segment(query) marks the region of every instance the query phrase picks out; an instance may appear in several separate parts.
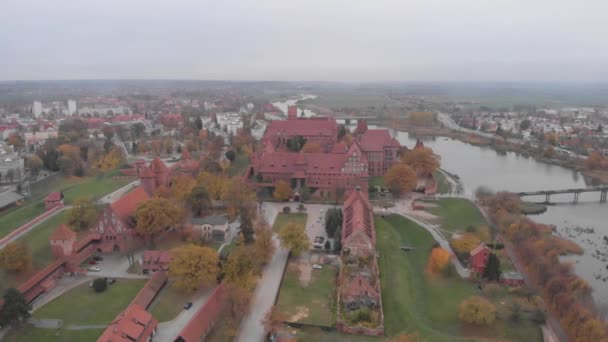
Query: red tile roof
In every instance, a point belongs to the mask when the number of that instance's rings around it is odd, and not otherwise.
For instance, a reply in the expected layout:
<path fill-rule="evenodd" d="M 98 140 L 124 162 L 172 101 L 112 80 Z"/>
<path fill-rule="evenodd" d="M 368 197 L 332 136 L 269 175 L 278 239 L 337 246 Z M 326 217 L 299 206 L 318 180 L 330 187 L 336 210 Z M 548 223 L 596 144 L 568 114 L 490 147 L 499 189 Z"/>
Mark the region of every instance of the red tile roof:
<path fill-rule="evenodd" d="M 334 118 L 324 118 L 318 117 L 320 118 L 300 118 L 295 121 L 293 120 L 275 120 L 270 122 L 265 132 L 265 136 L 283 135 L 290 136 L 295 136 L 300 135 L 305 137 L 308 136 L 326 136 L 337 137 L 338 126 Z"/>
<path fill-rule="evenodd" d="M 130 304 L 125 310 L 116 317 L 97 340 L 97 342 L 147 342 L 158 324 L 158 322 L 152 315 L 139 305 L 135 304 Z"/>
<path fill-rule="evenodd" d="M 136 304 L 140 306 L 145 309 L 149 308 L 148 307 L 167 281 L 168 277 L 166 273 L 162 271 L 160 271 L 153 274 L 136 296 L 131 303 Z"/>
<path fill-rule="evenodd" d="M 365 194 L 361 191 L 352 191 L 343 206 L 342 244 L 345 247 L 365 247 L 360 245 L 363 242 L 367 248 L 374 248 L 376 239 L 375 233 L 375 229 L 373 221 L 373 210 L 371 205 Z M 354 242 L 354 236 L 359 238 L 356 246 L 349 245 Z M 361 237 L 368 241 L 360 241 Z"/>
<path fill-rule="evenodd" d="M 350 279 L 344 288 L 341 293 L 345 297 L 356 297 L 360 296 L 364 294 L 372 298 L 379 299 L 379 295 L 378 292 L 374 286 L 372 286 L 367 278 L 359 275 L 357 275 Z"/>
<path fill-rule="evenodd" d="M 190 321 L 182 330 L 175 340 L 177 342 L 195 342 L 202 341 L 208 332 L 208 330 L 219 317 L 224 302 L 223 298 L 224 290 L 224 283 L 222 283 L 218 286 L 217 286 L 207 301 L 196 313 Z"/>
<path fill-rule="evenodd" d="M 385 146 L 397 147 L 401 146 L 400 145 L 397 140 L 392 137 L 387 129 L 373 129 L 372 130 L 368 130 L 361 136 L 360 141 L 361 148 L 365 151 L 382 151 Z"/>
<path fill-rule="evenodd" d="M 172 254 L 170 251 L 154 250 L 145 250 L 142 259 L 143 264 L 165 264 L 170 262 L 172 258 Z"/>
<path fill-rule="evenodd" d="M 306 173 L 315 173 L 334 174 L 338 175 L 342 173 L 341 169 L 349 156 L 345 154 L 305 153 L 277 152 L 272 153 L 262 153 L 256 161 L 257 172 L 266 173 L 294 173 L 303 167 Z"/>
<path fill-rule="evenodd" d="M 156 157 L 151 161 L 150 165 L 150 169 L 155 173 L 161 173 L 168 172 L 169 170 L 165 164 L 157 157 Z"/>
<path fill-rule="evenodd" d="M 52 234 L 49 238 L 49 241 L 64 241 L 76 239 L 76 233 L 69 228 L 69 227 L 64 224 L 61 224 Z"/>
<path fill-rule="evenodd" d="M 133 216 L 136 208 L 139 203 L 151 198 L 142 186 L 139 186 L 125 195 L 115 202 L 111 204 L 112 209 L 116 214 L 123 222 L 127 222 L 128 216 Z"/>
<path fill-rule="evenodd" d="M 63 194 L 60 192 L 50 192 L 45 199 L 45 201 L 49 201 L 52 202 L 61 200 L 63 198 Z"/>

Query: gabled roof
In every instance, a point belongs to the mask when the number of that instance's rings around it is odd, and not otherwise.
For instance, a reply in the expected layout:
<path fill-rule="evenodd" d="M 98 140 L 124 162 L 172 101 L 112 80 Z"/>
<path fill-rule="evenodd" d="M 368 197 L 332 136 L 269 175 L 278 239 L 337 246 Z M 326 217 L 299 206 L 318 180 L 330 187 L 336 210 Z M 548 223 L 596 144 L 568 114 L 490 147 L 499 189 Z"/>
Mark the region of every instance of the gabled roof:
<path fill-rule="evenodd" d="M 66 241 L 76 239 L 76 233 L 69 228 L 69 227 L 64 224 L 61 224 L 52 234 L 49 238 L 49 241 Z"/>
<path fill-rule="evenodd" d="M 144 264 L 155 264 L 162 263 L 160 264 L 168 263 L 170 262 L 172 258 L 172 254 L 170 251 L 156 250 L 146 250 L 143 255 L 142 260 Z"/>
<path fill-rule="evenodd" d="M 201 218 L 199 217 L 192 218 L 191 221 L 193 224 L 202 225 L 204 224 L 217 225 L 227 224 L 228 220 L 226 215 L 212 215 Z"/>
<path fill-rule="evenodd" d="M 474 256 L 479 253 L 487 249 L 487 250 L 491 250 L 483 243 L 480 243 L 477 247 L 470 251 L 470 256 Z"/>
<path fill-rule="evenodd" d="M 338 126 L 334 118 L 316 117 L 314 118 L 299 118 L 296 120 L 274 120 L 269 123 L 266 129 L 265 136 L 285 135 L 286 136 L 327 136 L 336 137 L 337 135 Z"/>
<path fill-rule="evenodd" d="M 148 194 L 142 186 L 138 186 L 138 187 L 128 193 L 115 202 L 111 204 L 111 208 L 115 213 L 123 222 L 127 222 L 129 216 L 133 216 L 138 204 L 150 198 Z"/>
<path fill-rule="evenodd" d="M 169 170 L 165 164 L 157 157 L 156 157 L 151 161 L 150 165 L 150 169 L 155 173 L 165 173 L 169 171 Z"/>
<path fill-rule="evenodd" d="M 148 312 L 143 308 L 137 304 L 130 304 L 124 311 L 117 316 L 98 339 L 97 342 L 120 342 L 147 341 L 148 337 L 150 337 L 154 328 L 157 324 L 156 319 Z"/>
<path fill-rule="evenodd" d="M 373 249 L 376 240 L 375 233 L 375 229 L 373 221 L 373 210 L 365 194 L 361 190 L 352 191 L 343 206 L 342 242 L 344 247 L 351 247 L 350 244 L 354 242 L 353 237 L 358 236 L 359 238 L 364 237 L 369 240 L 369 244 Z M 352 247 L 357 247 L 361 246 L 360 241 L 358 241 L 357 246 Z"/>
<path fill-rule="evenodd" d="M 363 134 L 360 139 L 360 145 L 364 151 L 382 151 L 384 147 L 399 147 L 400 145 L 398 141 L 391 136 L 388 130 L 384 129 L 369 129 Z"/>
<path fill-rule="evenodd" d="M 45 199 L 45 201 L 58 201 L 62 199 L 63 198 L 63 194 L 60 192 L 50 192 Z"/>
<path fill-rule="evenodd" d="M 342 292 L 343 297 L 347 297 L 368 296 L 372 298 L 379 299 L 379 294 L 375 287 L 371 285 L 371 284 L 367 278 L 360 275 L 356 275 L 348 280 L 347 283 Z"/>

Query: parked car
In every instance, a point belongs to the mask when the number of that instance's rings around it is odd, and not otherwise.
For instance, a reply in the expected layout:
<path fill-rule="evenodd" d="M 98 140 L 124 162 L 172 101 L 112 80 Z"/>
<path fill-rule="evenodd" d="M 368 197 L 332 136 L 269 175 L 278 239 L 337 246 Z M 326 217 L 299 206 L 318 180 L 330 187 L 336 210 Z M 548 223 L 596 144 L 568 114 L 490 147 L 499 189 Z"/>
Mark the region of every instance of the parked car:
<path fill-rule="evenodd" d="M 95 256 L 92 258 L 96 261 L 102 261 L 103 259 L 103 257 L 101 256 Z"/>
<path fill-rule="evenodd" d="M 91 272 L 98 272 L 102 270 L 98 267 L 96 267 L 92 266 L 94 267 L 90 267 L 87 269 Z"/>
<path fill-rule="evenodd" d="M 315 269 L 322 269 L 322 266 L 317 264 L 313 264 L 312 268 Z"/>
<path fill-rule="evenodd" d="M 185 309 L 187 310 L 191 308 L 193 304 L 192 302 L 189 302 L 184 305 L 184 309 Z"/>
<path fill-rule="evenodd" d="M 93 260 L 91 260 L 87 263 L 89 263 L 89 265 L 97 265 L 98 264 L 97 261 Z"/>

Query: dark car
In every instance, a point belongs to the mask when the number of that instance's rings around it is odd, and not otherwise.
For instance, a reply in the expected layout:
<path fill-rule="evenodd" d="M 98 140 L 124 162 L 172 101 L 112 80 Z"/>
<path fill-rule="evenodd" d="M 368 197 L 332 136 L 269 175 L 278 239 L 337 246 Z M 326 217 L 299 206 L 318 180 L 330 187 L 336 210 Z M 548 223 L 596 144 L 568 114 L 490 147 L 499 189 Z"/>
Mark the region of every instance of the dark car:
<path fill-rule="evenodd" d="M 96 261 L 102 261 L 103 259 L 103 257 L 101 256 L 95 256 L 92 258 Z"/>
<path fill-rule="evenodd" d="M 191 303 L 193 302 L 189 302 L 184 305 L 184 309 L 188 310 L 189 309 L 191 308 L 193 304 Z"/>

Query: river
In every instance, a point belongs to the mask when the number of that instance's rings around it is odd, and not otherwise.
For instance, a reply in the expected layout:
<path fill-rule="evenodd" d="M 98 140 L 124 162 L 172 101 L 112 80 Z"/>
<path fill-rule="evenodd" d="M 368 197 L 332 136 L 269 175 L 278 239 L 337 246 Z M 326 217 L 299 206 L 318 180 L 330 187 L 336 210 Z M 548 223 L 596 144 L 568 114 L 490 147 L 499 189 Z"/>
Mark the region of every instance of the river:
<path fill-rule="evenodd" d="M 425 145 L 432 148 L 441 158 L 442 168 L 459 176 L 464 188 L 464 194 L 472 198 L 476 188 L 483 186 L 498 191 L 505 190 L 514 192 L 540 190 L 550 190 L 585 187 L 589 185 L 581 173 L 569 169 L 540 162 L 532 158 L 522 156 L 512 152 L 497 152 L 487 147 L 478 147 L 453 139 L 441 137 L 435 137 L 424 141 Z M 608 218 L 608 203 L 599 204 L 600 193 L 581 193 L 577 205 L 571 204 L 574 195 L 551 195 L 551 200 L 559 204 L 549 206 L 545 214 L 530 216 L 533 220 L 543 223 L 555 225 L 559 235 L 576 241 L 586 252 L 581 256 L 570 256 L 565 258 L 574 264 L 577 273 L 591 284 L 594 291 L 593 295 L 597 305 L 603 312 L 608 312 L 608 261 L 605 256 L 598 256 L 598 252 L 608 257 L 608 228 L 605 223 Z M 412 148 L 416 141 L 408 133 L 391 130 L 391 134 L 403 145 Z M 286 111 L 288 105 L 295 104 L 296 100 L 272 104 Z M 531 201 L 543 201 L 545 197 L 540 198 L 526 198 Z M 309 116 L 315 116 L 311 111 Z"/>
<path fill-rule="evenodd" d="M 460 141 L 442 137 L 423 141 L 425 145 L 432 148 L 441 158 L 442 168 L 459 176 L 463 184 L 465 195 L 472 197 L 476 189 L 481 186 L 487 187 L 497 191 L 504 190 L 516 192 L 524 191 L 574 188 L 590 186 L 582 175 L 578 172 L 558 166 L 539 162 L 532 158 L 522 156 L 512 152 L 498 152 L 486 147 L 478 147 Z M 600 193 L 585 193 L 580 195 L 578 204 L 572 204 L 573 194 L 565 195 L 551 196 L 551 201 L 559 204 L 549 206 L 545 214 L 530 216 L 533 220 L 543 223 L 556 225 L 559 235 L 574 240 L 586 250 L 584 255 L 567 257 L 568 261 L 573 262 L 577 273 L 591 284 L 594 290 L 594 300 L 603 311 L 608 307 L 608 265 L 606 257 L 598 256 L 596 251 L 608 256 L 608 244 L 603 238 L 608 235 L 608 228 L 605 223 L 608 218 L 608 203 L 599 203 Z M 403 144 L 412 148 L 416 141 L 406 133 L 393 131 L 393 135 Z M 544 197 L 529 197 L 531 201 L 544 201 Z"/>

